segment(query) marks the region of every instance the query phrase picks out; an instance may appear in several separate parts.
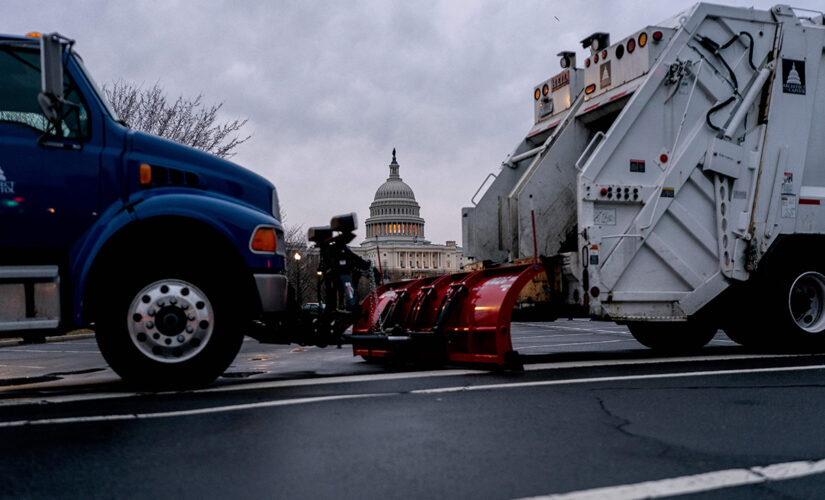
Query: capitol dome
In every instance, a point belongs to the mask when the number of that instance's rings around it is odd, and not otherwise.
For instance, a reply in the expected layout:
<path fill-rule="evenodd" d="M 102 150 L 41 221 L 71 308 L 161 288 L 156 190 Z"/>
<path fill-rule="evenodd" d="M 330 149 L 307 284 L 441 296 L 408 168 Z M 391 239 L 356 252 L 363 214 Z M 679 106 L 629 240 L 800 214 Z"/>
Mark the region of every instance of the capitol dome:
<path fill-rule="evenodd" d="M 416 202 L 413 190 L 401 178 L 399 172 L 400 166 L 397 161 L 395 148 L 393 151 L 393 157 L 389 166 L 390 174 L 385 183 L 378 188 L 373 201 L 370 206 L 370 216 L 366 221 L 366 237 L 372 239 L 377 237 L 379 241 L 389 239 L 395 240 L 424 241 L 424 219 L 420 217 L 420 205 Z"/>

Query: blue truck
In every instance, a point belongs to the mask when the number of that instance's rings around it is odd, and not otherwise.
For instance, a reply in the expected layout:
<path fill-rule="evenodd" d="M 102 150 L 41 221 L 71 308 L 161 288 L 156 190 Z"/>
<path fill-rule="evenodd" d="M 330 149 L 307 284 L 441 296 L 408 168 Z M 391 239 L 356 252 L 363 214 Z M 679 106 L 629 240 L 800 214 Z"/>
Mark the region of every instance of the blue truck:
<path fill-rule="evenodd" d="M 203 384 L 214 380 L 229 366 L 239 350 L 244 336 L 257 325 L 278 323 L 287 312 L 284 239 L 276 188 L 267 180 L 235 164 L 194 149 L 132 129 L 120 121 L 73 48 L 73 42 L 55 33 L 22 37 L 0 36 L 0 337 L 42 336 L 87 327 L 94 329 L 101 352 L 112 368 L 128 382 L 152 387 Z"/>

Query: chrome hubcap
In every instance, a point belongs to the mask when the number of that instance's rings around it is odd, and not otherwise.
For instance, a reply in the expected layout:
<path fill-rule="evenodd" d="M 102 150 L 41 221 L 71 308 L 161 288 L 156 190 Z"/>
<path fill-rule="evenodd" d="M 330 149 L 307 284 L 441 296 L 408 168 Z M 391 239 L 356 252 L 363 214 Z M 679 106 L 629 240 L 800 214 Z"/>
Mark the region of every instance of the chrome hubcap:
<path fill-rule="evenodd" d="M 817 272 L 806 272 L 797 277 L 791 287 L 788 299 L 788 306 L 792 317 L 797 326 L 806 332 L 817 333 L 825 330 L 825 276 Z"/>
<path fill-rule="evenodd" d="M 186 361 L 200 352 L 206 345 L 211 337 L 214 327 L 214 314 L 211 304 L 205 294 L 194 285 L 180 280 L 161 280 L 148 285 L 135 296 L 128 311 L 128 328 L 130 337 L 135 346 L 145 355 L 152 360 L 165 363 L 176 363 Z"/>

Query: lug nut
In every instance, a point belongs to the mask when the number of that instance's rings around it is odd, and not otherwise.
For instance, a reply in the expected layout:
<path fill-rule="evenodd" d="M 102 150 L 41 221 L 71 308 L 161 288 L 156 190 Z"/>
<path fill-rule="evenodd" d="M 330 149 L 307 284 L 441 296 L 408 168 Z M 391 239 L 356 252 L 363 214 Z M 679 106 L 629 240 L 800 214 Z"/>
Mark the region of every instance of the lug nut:
<path fill-rule="evenodd" d="M 176 338 L 176 339 L 179 343 L 183 343 L 185 339 L 184 335 L 178 335 Z"/>
<path fill-rule="evenodd" d="M 174 305 L 177 303 L 177 299 L 176 297 L 172 297 L 170 300 L 170 302 L 173 306 Z"/>
<path fill-rule="evenodd" d="M 190 313 L 187 317 L 188 320 L 190 321 L 194 321 L 196 319 L 196 315 L 194 313 Z"/>
<path fill-rule="evenodd" d="M 150 329 L 154 328 L 154 323 L 151 321 L 145 323 L 145 327 L 148 329 Z"/>
<path fill-rule="evenodd" d="M 185 329 L 187 333 L 191 333 L 190 334 L 194 332 L 194 328 L 190 325 L 187 325 Z"/>
<path fill-rule="evenodd" d="M 150 316 L 154 316 L 156 313 L 157 312 L 153 309 L 151 308 L 147 311 L 147 315 Z"/>

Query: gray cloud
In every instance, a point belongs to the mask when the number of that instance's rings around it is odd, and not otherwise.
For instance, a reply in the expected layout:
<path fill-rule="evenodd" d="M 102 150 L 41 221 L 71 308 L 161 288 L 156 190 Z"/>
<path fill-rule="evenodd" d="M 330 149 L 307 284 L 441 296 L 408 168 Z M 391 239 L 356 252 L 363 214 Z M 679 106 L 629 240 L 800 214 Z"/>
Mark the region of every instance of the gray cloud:
<path fill-rule="evenodd" d="M 584 53 L 577 41 L 594 31 L 609 31 L 617 38 L 671 16 L 692 4 L 686 1 L 655 2 L 630 0 L 608 2 L 556 1 L 418 1 L 286 2 L 204 1 L 58 2 L 36 1 L 5 3 L 0 32 L 22 34 L 31 31 L 58 31 L 77 40 L 77 48 L 100 83 L 119 79 L 163 85 L 171 94 L 204 95 L 206 102 L 224 102 L 223 116 L 249 118 L 247 129 L 254 136 L 233 159 L 276 183 L 290 223 L 307 226 L 326 223 L 332 214 L 356 210 L 363 222 L 376 189 L 387 176 L 391 149 L 397 146 L 402 178 L 414 189 L 427 223 L 427 238 L 437 242 L 461 238 L 460 212 L 488 172 L 493 172 L 532 124 L 532 85 L 559 71 L 555 54 L 562 49 Z M 822 8 L 819 1 L 795 2 L 807 8 Z M 755 1 L 757 8 L 768 8 L 775 2 Z"/>

